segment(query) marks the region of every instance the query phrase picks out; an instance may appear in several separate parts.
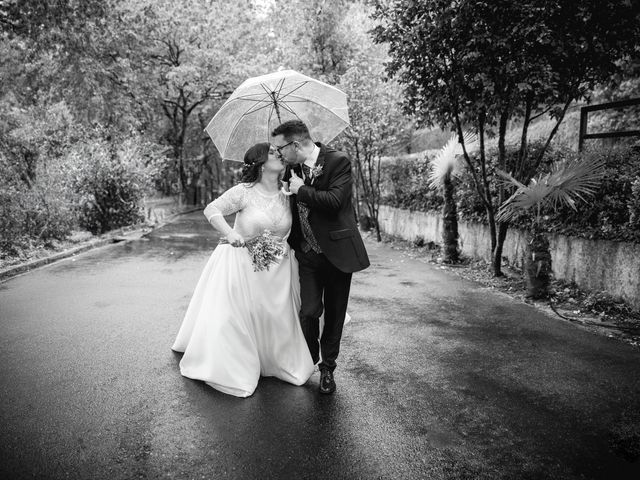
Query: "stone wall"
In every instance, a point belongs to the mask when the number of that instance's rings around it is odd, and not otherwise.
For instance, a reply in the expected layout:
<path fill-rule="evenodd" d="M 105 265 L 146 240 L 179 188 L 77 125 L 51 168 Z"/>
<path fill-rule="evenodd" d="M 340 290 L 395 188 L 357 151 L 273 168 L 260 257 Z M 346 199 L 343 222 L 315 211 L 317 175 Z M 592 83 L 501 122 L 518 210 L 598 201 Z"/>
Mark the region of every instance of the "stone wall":
<path fill-rule="evenodd" d="M 549 235 L 552 258 L 552 267 L 555 278 L 574 282 L 581 288 L 588 291 L 604 291 L 616 297 L 621 298 L 636 309 L 640 310 L 640 244 L 599 240 L 589 240 L 559 235 Z M 442 216 L 438 214 L 408 211 L 381 205 L 379 215 L 380 228 L 387 233 L 411 241 L 420 236 L 427 242 L 441 243 Z M 464 256 L 490 261 L 490 232 L 487 226 L 476 223 L 459 222 L 460 245 Z M 504 246 L 503 257 L 511 264 L 522 268 L 526 244 L 526 236 L 524 232 L 509 228 Z"/>

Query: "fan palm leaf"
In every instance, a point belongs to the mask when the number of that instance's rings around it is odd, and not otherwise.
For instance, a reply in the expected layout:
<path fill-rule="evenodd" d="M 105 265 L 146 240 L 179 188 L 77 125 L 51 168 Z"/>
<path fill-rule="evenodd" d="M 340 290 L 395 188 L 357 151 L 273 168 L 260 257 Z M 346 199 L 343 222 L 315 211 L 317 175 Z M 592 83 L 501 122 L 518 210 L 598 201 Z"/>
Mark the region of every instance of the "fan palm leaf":
<path fill-rule="evenodd" d="M 458 136 L 455 132 L 430 163 L 430 170 L 428 176 L 429 185 L 433 188 L 437 188 L 443 185 L 445 181 L 449 179 L 453 176 L 457 175 L 459 166 L 458 156 L 463 153 L 462 145 L 458 140 Z M 468 152 L 474 151 L 477 147 L 477 137 L 473 132 L 465 131 L 463 134 L 463 142 Z"/>
<path fill-rule="evenodd" d="M 560 204 L 566 205 L 576 211 L 576 203 L 580 200 L 585 201 L 587 197 L 594 194 L 598 187 L 604 173 L 604 163 L 597 159 L 584 160 L 576 159 L 570 159 L 557 162 L 552 165 L 550 172 L 533 179 L 525 186 L 508 173 L 498 170 L 498 174 L 502 177 L 503 183 L 516 188 L 515 192 L 502 204 L 496 217 L 498 221 L 510 221 L 520 213 L 535 206 L 539 212 L 542 207 L 549 205 L 556 210 Z"/>

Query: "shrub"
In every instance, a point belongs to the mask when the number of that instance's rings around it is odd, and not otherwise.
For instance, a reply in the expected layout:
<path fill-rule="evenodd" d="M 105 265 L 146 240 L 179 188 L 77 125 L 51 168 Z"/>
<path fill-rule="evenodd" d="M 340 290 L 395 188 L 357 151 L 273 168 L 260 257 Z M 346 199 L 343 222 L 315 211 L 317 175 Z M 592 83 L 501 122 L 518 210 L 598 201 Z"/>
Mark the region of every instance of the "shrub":
<path fill-rule="evenodd" d="M 76 206 L 79 214 L 79 225 L 95 234 L 102 233 L 117 228 L 137 223 L 144 218 L 141 206 L 144 194 L 153 183 L 154 173 L 153 161 L 149 166 L 149 161 L 153 156 L 153 150 L 150 145 L 142 143 L 139 139 L 134 138 L 121 143 L 111 140 L 101 140 L 79 144 L 72 150 L 68 157 L 71 165 L 71 181 L 78 195 Z"/>
<path fill-rule="evenodd" d="M 400 158 L 388 160 L 382 164 L 382 189 L 381 204 L 413 211 L 432 211 L 441 209 L 443 201 L 440 195 L 428 186 L 427 177 L 428 160 L 424 157 L 419 158 Z"/>
<path fill-rule="evenodd" d="M 640 241 L 640 223 L 638 219 L 640 212 L 640 148 L 624 146 L 610 149 L 594 149 L 583 154 L 587 157 L 598 157 L 606 163 L 605 175 L 599 188 L 593 198 L 579 204 L 576 212 L 566 206 L 555 211 L 546 210 L 548 231 L 587 238 L 627 241 Z"/>
<path fill-rule="evenodd" d="M 20 250 L 35 246 L 50 244 L 54 240 L 62 240 L 70 233 L 75 223 L 75 217 L 69 201 L 69 192 L 61 182 L 56 169 L 52 172 L 39 171 L 37 178 L 30 186 L 23 182 L 11 177 L 11 171 L 6 169 L 0 185 L 0 255 L 5 256 L 14 256 L 19 254 Z"/>
<path fill-rule="evenodd" d="M 585 238 L 640 242 L 640 148 L 636 146 L 620 146 L 612 148 L 595 148 L 579 154 L 565 146 L 557 145 L 546 152 L 541 168 L 544 172 L 550 165 L 559 160 L 582 155 L 586 158 L 596 156 L 604 160 L 606 164 L 606 173 L 595 196 L 579 203 L 576 212 L 568 207 L 561 207 L 554 211 L 551 207 L 544 210 L 545 221 L 543 228 L 544 232 L 563 234 Z M 442 200 L 439 192 L 429 189 L 427 183 L 427 163 L 425 159 L 413 159 L 400 158 L 385 163 L 384 174 L 385 193 L 382 203 L 399 208 L 423 211 L 440 211 Z M 487 223 L 485 210 L 475 188 L 471 174 L 466 167 L 456 182 L 456 199 L 459 219 Z M 511 227 L 529 229 L 532 220 L 528 213 L 522 213 L 511 222 Z M 489 179 L 494 177 L 497 150 L 490 147 L 487 151 Z M 530 145 L 530 158 L 534 158 L 541 147 L 539 141 Z M 517 155 L 517 149 L 512 146 L 507 146 L 507 159 Z M 491 182 L 492 195 L 497 199 L 495 182 Z"/>

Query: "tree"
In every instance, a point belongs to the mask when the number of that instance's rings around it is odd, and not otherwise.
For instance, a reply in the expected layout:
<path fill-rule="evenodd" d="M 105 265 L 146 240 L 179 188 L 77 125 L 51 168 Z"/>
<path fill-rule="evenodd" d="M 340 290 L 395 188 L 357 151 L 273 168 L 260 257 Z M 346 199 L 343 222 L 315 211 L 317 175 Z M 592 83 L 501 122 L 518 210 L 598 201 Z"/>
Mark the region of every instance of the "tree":
<path fill-rule="evenodd" d="M 129 128 L 134 117 L 128 114 L 131 109 L 121 102 L 121 95 L 118 89 L 114 88 L 103 73 L 111 59 L 104 52 L 110 48 L 108 39 L 117 44 L 116 35 L 122 31 L 114 31 L 114 14 L 118 0 L 59 0 L 52 2 L 27 0 L 4 2 L 0 10 L 0 25 L 4 34 L 4 43 L 10 54 L 2 57 L 8 61 L 1 70 L 3 74 L 11 74 L 11 82 L 3 83 L 12 94 L 14 102 L 22 106 L 39 105 L 44 108 L 48 105 L 64 101 L 78 120 L 86 124 L 96 123 L 117 125 L 125 130 Z M 16 59 L 12 58 L 11 52 L 22 54 Z"/>
<path fill-rule="evenodd" d="M 565 2 L 560 0 L 486 1 L 437 0 L 426 2 L 399 0 L 390 2 L 376 0 L 374 18 L 381 23 L 373 31 L 376 42 L 388 44 L 391 59 L 387 72 L 405 86 L 406 110 L 417 115 L 422 123 L 456 131 L 461 142 L 464 126 L 472 125 L 478 131 L 479 154 L 470 156 L 463 143 L 463 155 L 485 209 L 490 231 L 494 274 L 501 275 L 502 248 L 509 224 L 495 220 L 496 205 L 501 203 L 505 194 L 502 186 L 498 186 L 496 199 L 490 188 L 494 180 L 488 173 L 490 160 L 486 155 L 487 138 L 496 134 L 498 146 L 497 168 L 513 172 L 513 177 L 525 184 L 538 172 L 545 153 L 571 103 L 587 96 L 594 85 L 607 80 L 620 69 L 618 59 L 638 54 L 636 47 L 640 38 L 640 4 L 630 1 L 607 1 Z M 543 115 L 550 115 L 556 122 L 539 153 L 532 159 L 529 154 L 528 129 L 532 121 Z M 522 126 L 517 156 L 508 165 L 505 140 L 508 126 L 511 120 L 518 120 Z"/>
<path fill-rule="evenodd" d="M 254 3 L 248 0 L 242 2 L 199 0 L 185 4 L 168 0 L 158 1 L 125 1 L 120 7 L 122 21 L 135 48 L 121 49 L 113 53 L 120 59 L 120 70 L 110 71 L 113 81 L 122 84 L 134 97 L 145 98 L 166 120 L 163 139 L 171 148 L 178 182 L 183 193 L 187 188 L 190 165 L 198 162 L 202 147 L 199 113 L 206 110 L 208 118 L 214 115 L 212 110 L 247 77 L 264 72 L 268 59 L 264 40 L 266 36 L 266 22 L 257 16 Z"/>
<path fill-rule="evenodd" d="M 337 86 L 347 93 L 351 126 L 335 142 L 350 154 L 353 161 L 354 181 L 357 210 L 362 202 L 367 213 L 358 215 L 370 222 L 380 241 L 381 237 L 377 220 L 380 195 L 380 163 L 383 155 L 393 153 L 409 124 L 398 107 L 400 99 L 398 85 L 394 82 L 385 82 L 382 64 L 387 58 L 383 49 L 372 42 L 368 31 L 374 26 L 370 17 L 371 10 L 366 2 L 345 0 L 299 0 L 287 1 L 275 0 L 269 12 L 271 23 L 279 26 L 271 31 L 270 40 L 275 45 L 274 53 L 281 67 L 294 69 Z"/>
<path fill-rule="evenodd" d="M 515 192 L 501 205 L 498 214 L 498 220 L 508 221 L 530 209 L 534 209 L 530 232 L 530 236 L 525 257 L 525 278 L 528 296 L 532 298 L 545 298 L 548 294 L 548 290 L 552 268 L 548 237 L 542 227 L 544 220 L 542 213 L 544 206 L 556 209 L 563 204 L 577 211 L 576 203 L 584 200 L 595 192 L 604 173 L 604 162 L 596 158 L 585 160 L 576 157 L 554 163 L 551 167 L 550 172 L 530 180 L 529 185 L 524 185 L 508 173 L 499 170 L 498 174 L 503 178 L 508 186 L 516 188 Z"/>
<path fill-rule="evenodd" d="M 344 26 L 353 12 L 365 8 L 363 4 L 346 0 L 275 0 L 270 12 L 271 24 L 279 27 L 271 30 L 270 35 L 276 45 L 275 52 L 279 66 L 293 69 L 330 83 L 337 83 L 341 75 L 345 73 L 353 57 L 353 53 L 358 44 L 354 39 L 350 30 Z M 352 8 L 355 3 L 356 9 Z"/>
<path fill-rule="evenodd" d="M 0 96 L 0 106 L 5 114 L 0 125 L 0 147 L 29 189 L 34 184 L 39 162 L 60 154 L 66 142 L 82 134 L 78 121 L 82 112 L 87 111 L 87 92 L 95 92 L 95 83 L 90 82 L 91 74 L 86 71 L 87 45 L 92 43 L 91 32 L 104 23 L 107 15 L 105 2 L 69 0 L 62 0 L 55 2 L 40 2 L 32 0 L 4 2 L 0 8 L 0 55 L 4 59 L 0 72 L 0 82 L 3 86 Z"/>
<path fill-rule="evenodd" d="M 365 205 L 368 218 L 376 232 L 377 240 L 382 241 L 378 219 L 380 198 L 381 166 L 382 156 L 393 152 L 397 149 L 397 145 L 409 135 L 409 122 L 400 109 L 400 91 L 396 82 L 384 82 L 384 72 L 381 64 L 368 65 L 363 63 L 352 67 L 342 76 L 340 86 L 348 95 L 350 119 L 351 123 L 343 135 L 343 146 L 354 161 L 354 171 L 356 178 L 356 194 Z"/>
<path fill-rule="evenodd" d="M 458 263 L 460 255 L 458 241 L 458 225 L 454 179 L 459 173 L 460 168 L 459 157 L 462 153 L 462 145 L 458 141 L 458 136 L 454 133 L 450 139 L 442 148 L 430 163 L 429 183 L 432 188 L 441 188 L 443 196 L 443 256 L 445 263 Z M 464 131 L 463 136 L 464 142 L 469 152 L 475 148 L 476 142 L 475 135 Z"/>

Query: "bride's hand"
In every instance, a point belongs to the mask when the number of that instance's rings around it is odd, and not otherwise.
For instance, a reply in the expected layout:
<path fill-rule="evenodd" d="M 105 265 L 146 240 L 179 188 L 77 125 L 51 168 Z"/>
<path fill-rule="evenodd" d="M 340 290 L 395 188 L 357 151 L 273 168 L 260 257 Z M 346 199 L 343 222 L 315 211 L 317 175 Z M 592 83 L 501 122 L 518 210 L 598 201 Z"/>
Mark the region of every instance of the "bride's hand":
<path fill-rule="evenodd" d="M 245 241 L 243 237 L 235 231 L 233 230 L 226 235 L 226 238 L 229 244 L 235 247 L 241 247 L 245 246 Z"/>

